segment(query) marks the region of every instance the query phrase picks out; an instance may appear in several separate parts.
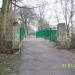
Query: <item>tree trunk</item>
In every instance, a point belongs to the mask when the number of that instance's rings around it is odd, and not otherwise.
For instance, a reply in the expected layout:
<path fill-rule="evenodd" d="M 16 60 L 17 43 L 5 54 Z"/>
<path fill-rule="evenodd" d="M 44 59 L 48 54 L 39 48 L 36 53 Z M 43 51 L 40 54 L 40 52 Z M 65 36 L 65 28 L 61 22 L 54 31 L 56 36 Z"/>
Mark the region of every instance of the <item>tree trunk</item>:
<path fill-rule="evenodd" d="M 6 29 L 7 21 L 8 8 L 9 4 L 9 0 L 3 0 L 2 8 L 1 12 L 0 21 L 0 49 L 3 49 L 4 47 L 4 41 Z"/>

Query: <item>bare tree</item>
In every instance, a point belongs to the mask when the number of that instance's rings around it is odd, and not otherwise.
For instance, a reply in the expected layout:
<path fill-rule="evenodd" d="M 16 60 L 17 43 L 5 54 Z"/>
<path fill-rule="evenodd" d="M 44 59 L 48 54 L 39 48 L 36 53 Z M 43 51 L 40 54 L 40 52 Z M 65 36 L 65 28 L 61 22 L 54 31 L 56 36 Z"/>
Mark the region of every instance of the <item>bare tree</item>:
<path fill-rule="evenodd" d="M 39 16 L 39 20 L 38 20 L 39 26 L 38 27 L 40 31 L 42 29 L 44 28 L 44 25 L 47 25 L 45 23 L 47 21 L 45 20 L 45 16 L 46 16 L 46 7 L 48 3 L 45 1 L 42 0 L 42 2 L 39 3 L 39 5 L 42 5 L 38 8 L 38 12 L 39 13 L 38 16 Z M 45 21 L 45 22 L 44 22 Z"/>
<path fill-rule="evenodd" d="M 73 8 L 75 8 L 74 1 L 72 0 L 63 0 L 65 1 L 61 0 L 61 4 L 64 16 L 67 27 L 67 37 L 69 35 L 70 25 L 71 23 L 72 35 L 73 37 L 73 17 L 75 13 L 75 9 Z"/>
<path fill-rule="evenodd" d="M 23 27 L 25 27 L 25 29 L 27 32 L 28 34 L 28 28 L 27 24 L 28 24 L 30 20 L 34 19 L 36 15 L 34 9 L 29 9 L 21 8 L 19 12 L 21 19 L 21 20 L 23 23 Z"/>
<path fill-rule="evenodd" d="M 5 41 L 7 28 L 9 24 L 8 22 L 9 18 L 9 9 L 10 5 L 13 0 L 3 0 L 2 1 L 3 4 L 2 5 L 0 17 L 0 49 L 3 49 L 4 51 L 5 47 Z M 17 0 L 14 0 L 15 1 Z M 7 18 L 8 18 L 8 19 L 7 20 Z"/>
<path fill-rule="evenodd" d="M 73 0 L 56 0 L 61 6 L 60 10 L 61 8 L 62 10 L 62 11 L 64 18 L 66 27 L 67 37 L 69 37 L 69 32 L 70 28 L 71 28 L 72 36 L 73 34 L 73 17 L 75 13 L 75 1 Z M 57 9 L 57 11 L 58 11 L 58 10 Z M 71 24 L 71 27 L 70 26 Z"/>
<path fill-rule="evenodd" d="M 54 11 L 56 15 L 56 17 L 55 17 L 57 21 L 57 23 L 61 22 L 59 21 L 59 17 L 58 14 L 57 9 L 54 9 Z"/>

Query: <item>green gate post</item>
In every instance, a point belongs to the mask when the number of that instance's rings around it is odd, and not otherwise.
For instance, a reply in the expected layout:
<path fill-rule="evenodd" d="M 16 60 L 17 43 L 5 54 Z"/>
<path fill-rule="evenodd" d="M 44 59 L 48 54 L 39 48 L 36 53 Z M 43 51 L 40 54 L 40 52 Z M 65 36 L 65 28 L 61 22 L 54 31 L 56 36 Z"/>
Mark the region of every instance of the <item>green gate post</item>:
<path fill-rule="evenodd" d="M 20 41 L 24 39 L 26 37 L 26 33 L 24 28 L 22 27 L 20 27 Z"/>

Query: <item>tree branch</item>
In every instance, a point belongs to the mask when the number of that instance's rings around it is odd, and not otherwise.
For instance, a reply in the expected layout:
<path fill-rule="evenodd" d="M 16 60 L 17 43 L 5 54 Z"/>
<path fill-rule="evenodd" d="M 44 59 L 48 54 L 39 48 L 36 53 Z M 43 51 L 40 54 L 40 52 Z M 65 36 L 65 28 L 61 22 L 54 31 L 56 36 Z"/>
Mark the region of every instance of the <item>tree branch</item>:
<path fill-rule="evenodd" d="M 33 7 L 30 8 L 25 6 L 20 6 L 12 2 L 11 3 L 19 8 L 31 9 L 37 8 L 41 6 Z"/>

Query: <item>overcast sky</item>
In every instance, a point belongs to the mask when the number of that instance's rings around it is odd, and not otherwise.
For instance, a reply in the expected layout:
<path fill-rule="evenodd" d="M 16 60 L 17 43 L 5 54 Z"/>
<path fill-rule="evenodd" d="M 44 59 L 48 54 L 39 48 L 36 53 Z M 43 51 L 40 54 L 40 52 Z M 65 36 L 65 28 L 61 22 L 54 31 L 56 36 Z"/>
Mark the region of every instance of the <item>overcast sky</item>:
<path fill-rule="evenodd" d="M 57 21 L 55 17 L 56 17 L 56 15 L 54 11 L 54 10 L 57 5 L 55 3 L 56 0 L 43 0 L 48 2 L 46 10 L 47 10 L 45 14 L 46 14 L 46 19 L 50 24 L 55 25 L 57 24 Z M 22 4 L 18 4 L 21 5 L 26 5 L 24 4 L 28 5 L 35 6 L 40 2 L 40 4 L 42 0 L 23 0 Z M 1 1 L 3 0 L 0 0 L 0 8 L 2 4 Z M 60 19 L 64 19 L 61 17 L 63 15 L 60 15 Z M 61 7 L 59 5 L 58 5 L 58 7 Z M 59 9 L 61 8 L 59 8 L 57 8 Z M 62 21 L 63 23 L 63 20 Z"/>
<path fill-rule="evenodd" d="M 45 11 L 47 21 L 51 24 L 54 25 L 58 24 L 57 23 L 57 19 L 54 17 L 56 17 L 56 13 L 55 13 L 54 9 L 56 9 L 56 6 L 57 8 L 59 11 L 58 14 L 60 16 L 60 18 L 59 16 L 60 21 L 60 22 L 64 22 L 63 17 L 64 16 L 60 14 L 60 15 L 59 14 L 60 11 L 63 11 L 59 9 L 62 9 L 59 7 L 62 7 L 58 4 L 56 5 L 55 1 L 56 3 L 56 0 L 23 0 L 24 2 L 23 3 L 28 5 L 28 4 L 32 6 L 35 6 L 39 3 L 41 3 L 41 1 L 47 1 L 48 3 L 46 7 L 46 13 Z"/>
<path fill-rule="evenodd" d="M 0 8 L 2 5 L 2 0 L 0 0 Z"/>
<path fill-rule="evenodd" d="M 23 0 L 24 2 L 23 3 L 28 5 L 28 4 L 32 6 L 35 6 L 43 1 L 47 1 L 48 3 L 46 7 L 46 10 L 45 15 L 46 13 L 45 17 L 46 19 L 50 24 L 55 25 L 57 24 L 56 18 L 55 17 L 56 15 L 53 9 L 54 9 L 55 1 L 57 0 Z M 36 9 L 36 11 L 37 11 L 37 10 Z"/>

